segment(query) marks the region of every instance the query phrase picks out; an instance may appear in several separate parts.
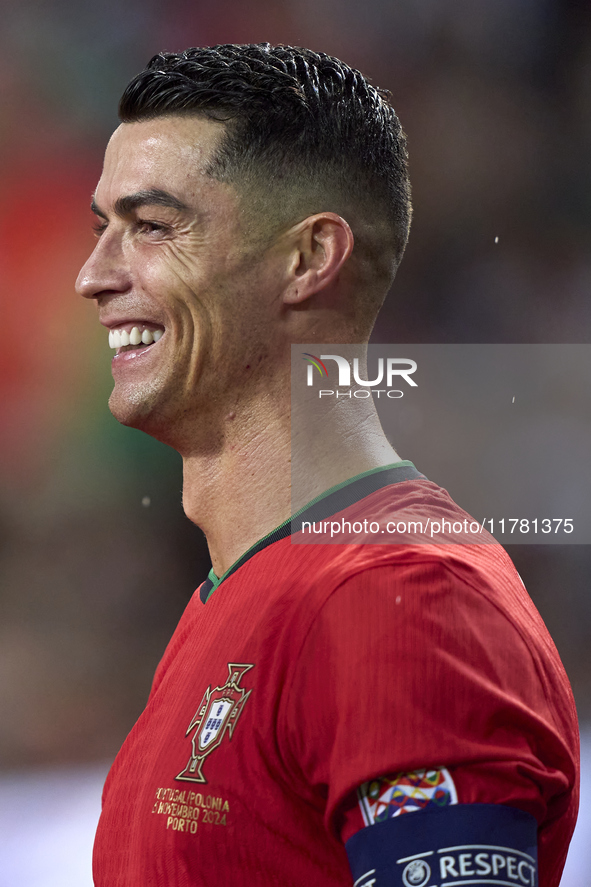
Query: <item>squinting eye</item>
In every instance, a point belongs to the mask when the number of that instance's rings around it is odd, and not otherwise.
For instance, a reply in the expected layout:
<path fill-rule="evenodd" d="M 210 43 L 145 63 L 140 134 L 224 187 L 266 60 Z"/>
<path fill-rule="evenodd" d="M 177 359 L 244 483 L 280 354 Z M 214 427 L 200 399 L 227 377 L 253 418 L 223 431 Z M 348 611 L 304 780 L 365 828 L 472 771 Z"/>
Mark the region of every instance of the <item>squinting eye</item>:
<path fill-rule="evenodd" d="M 138 224 L 139 228 L 149 233 L 161 233 L 167 230 L 167 226 L 155 222 L 142 220 L 138 220 Z"/>
<path fill-rule="evenodd" d="M 97 237 L 100 237 L 102 233 L 107 229 L 107 223 L 103 222 L 101 223 L 97 223 L 91 227 L 93 231 Z"/>

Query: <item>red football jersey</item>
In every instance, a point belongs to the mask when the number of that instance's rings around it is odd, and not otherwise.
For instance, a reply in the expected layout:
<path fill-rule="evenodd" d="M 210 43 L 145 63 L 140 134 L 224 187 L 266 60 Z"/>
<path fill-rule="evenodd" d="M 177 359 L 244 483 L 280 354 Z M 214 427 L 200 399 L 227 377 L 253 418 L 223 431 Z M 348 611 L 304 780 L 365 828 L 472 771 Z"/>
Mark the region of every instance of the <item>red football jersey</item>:
<path fill-rule="evenodd" d="M 270 887 L 333 887 L 352 884 L 344 842 L 368 821 L 356 793 L 362 782 L 431 768 L 452 786 L 458 803 L 496 803 L 517 807 L 533 815 L 539 824 L 540 887 L 557 887 L 577 813 L 578 731 L 573 698 L 559 656 L 509 557 L 499 544 L 401 544 L 298 545 L 292 541 L 289 522 L 252 547 L 220 581 L 211 577 L 191 599 L 158 668 L 147 706 L 123 746 L 108 776 L 95 846 L 94 867 L 96 887 Z M 381 520 L 408 515 L 467 517 L 442 491 L 405 462 L 352 480 L 299 516 L 359 515 Z"/>

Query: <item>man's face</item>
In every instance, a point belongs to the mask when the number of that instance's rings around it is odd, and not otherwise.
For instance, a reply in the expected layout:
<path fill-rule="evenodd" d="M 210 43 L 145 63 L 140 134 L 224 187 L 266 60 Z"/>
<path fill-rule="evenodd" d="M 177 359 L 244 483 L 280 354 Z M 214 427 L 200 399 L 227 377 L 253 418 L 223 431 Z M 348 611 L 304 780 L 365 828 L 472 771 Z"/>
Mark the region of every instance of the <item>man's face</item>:
<path fill-rule="evenodd" d="M 95 193 L 94 208 L 98 218 L 98 244 L 77 278 L 78 293 L 97 302 L 100 321 L 108 329 L 111 347 L 116 346 L 112 369 L 115 385 L 110 400 L 111 411 L 122 423 L 139 427 L 174 444 L 176 432 L 197 416 L 206 419 L 217 411 L 231 409 L 242 381 L 268 360 L 269 331 L 278 302 L 277 251 L 257 252 L 234 186 L 210 178 L 204 171 L 223 134 L 223 124 L 196 117 L 170 117 L 122 125 L 113 134 L 106 151 L 103 171 Z"/>

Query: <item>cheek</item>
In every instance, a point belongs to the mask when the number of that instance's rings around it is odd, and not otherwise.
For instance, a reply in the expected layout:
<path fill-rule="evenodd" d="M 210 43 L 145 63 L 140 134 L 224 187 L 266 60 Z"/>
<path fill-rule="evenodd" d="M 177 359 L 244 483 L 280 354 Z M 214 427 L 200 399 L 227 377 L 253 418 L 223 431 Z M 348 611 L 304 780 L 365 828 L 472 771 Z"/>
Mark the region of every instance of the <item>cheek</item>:
<path fill-rule="evenodd" d="M 203 256 L 196 257 L 196 250 L 171 243 L 163 245 L 158 254 L 144 257 L 146 272 L 166 282 L 171 291 L 178 294 L 193 295 L 201 301 L 205 301 L 209 292 L 221 293 L 235 288 L 235 283 L 238 278 L 238 272 L 230 266 L 226 256 L 219 255 L 208 249 Z"/>
<path fill-rule="evenodd" d="M 164 252 L 160 251 L 156 254 L 148 249 L 138 251 L 137 262 L 137 276 L 140 290 L 155 306 L 168 312 L 173 310 L 173 318 L 176 311 L 190 311 L 200 303 L 199 295 L 204 287 L 196 268 L 190 268 L 169 251 Z"/>

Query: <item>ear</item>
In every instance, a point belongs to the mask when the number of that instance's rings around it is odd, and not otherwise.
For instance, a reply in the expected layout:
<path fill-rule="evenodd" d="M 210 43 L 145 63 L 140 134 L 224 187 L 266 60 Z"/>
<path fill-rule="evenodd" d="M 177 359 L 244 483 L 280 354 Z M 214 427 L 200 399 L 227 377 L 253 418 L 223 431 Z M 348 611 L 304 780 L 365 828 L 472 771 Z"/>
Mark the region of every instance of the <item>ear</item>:
<path fill-rule="evenodd" d="M 325 212 L 308 217 L 292 229 L 293 241 L 293 257 L 289 272 L 290 279 L 282 297 L 285 304 L 299 304 L 334 282 L 353 249 L 354 237 L 347 221 L 335 213 Z"/>

